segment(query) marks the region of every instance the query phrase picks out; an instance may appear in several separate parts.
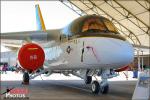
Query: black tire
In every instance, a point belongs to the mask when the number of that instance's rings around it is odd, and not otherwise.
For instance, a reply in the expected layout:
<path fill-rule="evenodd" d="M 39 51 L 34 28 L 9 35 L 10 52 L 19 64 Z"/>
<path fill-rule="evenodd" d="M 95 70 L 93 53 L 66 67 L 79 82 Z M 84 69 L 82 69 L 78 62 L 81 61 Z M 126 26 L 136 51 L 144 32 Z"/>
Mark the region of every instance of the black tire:
<path fill-rule="evenodd" d="M 100 87 L 99 82 L 95 81 L 93 81 L 92 84 L 92 93 L 97 94 L 99 93 L 100 89 Z"/>
<path fill-rule="evenodd" d="M 24 72 L 23 77 L 23 82 L 25 83 L 29 83 L 29 76 L 28 72 Z"/>
<path fill-rule="evenodd" d="M 86 76 L 85 80 L 85 84 L 91 84 L 92 80 L 92 76 Z"/>
<path fill-rule="evenodd" d="M 104 86 L 100 86 L 100 92 L 103 94 L 107 94 L 109 91 L 109 84 L 108 84 Z"/>

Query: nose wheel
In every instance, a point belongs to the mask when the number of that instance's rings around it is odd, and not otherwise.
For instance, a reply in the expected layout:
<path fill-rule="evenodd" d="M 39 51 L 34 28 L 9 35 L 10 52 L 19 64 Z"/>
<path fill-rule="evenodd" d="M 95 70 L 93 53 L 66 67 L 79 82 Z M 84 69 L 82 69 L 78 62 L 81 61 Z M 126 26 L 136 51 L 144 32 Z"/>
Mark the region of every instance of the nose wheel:
<path fill-rule="evenodd" d="M 92 93 L 94 94 L 98 94 L 100 92 L 103 94 L 107 94 L 109 90 L 109 84 L 107 83 L 101 82 L 100 85 L 98 81 L 93 81 L 92 84 Z"/>
<path fill-rule="evenodd" d="M 103 85 L 103 82 L 101 82 L 100 85 L 100 92 L 103 94 L 107 94 L 109 90 L 109 84 L 107 83 Z"/>
<path fill-rule="evenodd" d="M 99 81 L 93 81 L 92 84 L 92 93 L 97 94 L 98 94 L 100 90 L 100 86 L 98 82 Z"/>

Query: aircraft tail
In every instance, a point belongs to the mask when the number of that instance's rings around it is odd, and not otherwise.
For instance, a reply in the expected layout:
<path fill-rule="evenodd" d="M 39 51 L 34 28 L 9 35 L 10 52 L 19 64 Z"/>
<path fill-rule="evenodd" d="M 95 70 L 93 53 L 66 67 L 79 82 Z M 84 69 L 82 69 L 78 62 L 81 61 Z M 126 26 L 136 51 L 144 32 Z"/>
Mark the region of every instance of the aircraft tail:
<path fill-rule="evenodd" d="M 37 29 L 39 30 L 46 31 L 46 30 L 43 18 L 41 12 L 39 5 L 37 5 L 39 4 L 35 5 L 36 15 L 36 19 Z"/>

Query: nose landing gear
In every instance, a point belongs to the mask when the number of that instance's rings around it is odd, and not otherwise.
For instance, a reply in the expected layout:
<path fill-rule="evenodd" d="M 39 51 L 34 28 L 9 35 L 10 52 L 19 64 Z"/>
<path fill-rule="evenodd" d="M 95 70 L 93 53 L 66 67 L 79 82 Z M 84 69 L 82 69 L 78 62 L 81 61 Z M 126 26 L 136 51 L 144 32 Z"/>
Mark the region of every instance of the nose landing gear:
<path fill-rule="evenodd" d="M 100 86 L 98 82 L 99 81 L 93 81 L 92 84 L 92 93 L 97 94 L 98 94 L 100 90 Z"/>
<path fill-rule="evenodd" d="M 86 76 L 85 79 L 85 84 L 91 84 L 92 80 L 92 76 Z"/>
<path fill-rule="evenodd" d="M 104 84 L 103 83 L 102 81 L 100 84 L 100 92 L 103 94 L 107 94 L 109 90 L 109 84 L 108 83 Z"/>
<path fill-rule="evenodd" d="M 107 79 L 101 79 L 103 80 L 99 83 L 97 80 L 92 82 L 91 86 L 92 88 L 92 93 L 97 94 L 100 92 L 103 94 L 107 94 L 109 90 L 109 85 L 107 81 Z"/>

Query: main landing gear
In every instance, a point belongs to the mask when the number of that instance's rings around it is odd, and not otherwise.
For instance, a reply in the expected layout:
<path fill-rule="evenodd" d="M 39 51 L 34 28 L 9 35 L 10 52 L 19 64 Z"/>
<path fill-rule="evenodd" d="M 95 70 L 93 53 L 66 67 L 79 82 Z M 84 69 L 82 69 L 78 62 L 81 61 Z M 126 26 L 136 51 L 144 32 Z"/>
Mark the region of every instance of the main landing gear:
<path fill-rule="evenodd" d="M 23 75 L 23 79 L 22 84 L 27 85 L 29 84 L 30 76 L 29 78 L 29 73 L 28 72 L 24 72 Z"/>

